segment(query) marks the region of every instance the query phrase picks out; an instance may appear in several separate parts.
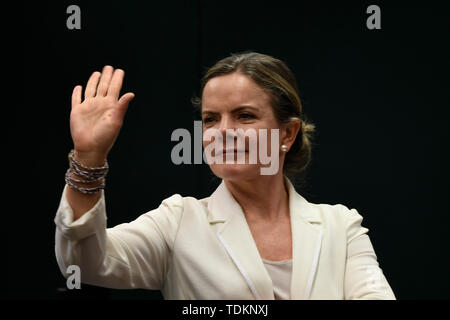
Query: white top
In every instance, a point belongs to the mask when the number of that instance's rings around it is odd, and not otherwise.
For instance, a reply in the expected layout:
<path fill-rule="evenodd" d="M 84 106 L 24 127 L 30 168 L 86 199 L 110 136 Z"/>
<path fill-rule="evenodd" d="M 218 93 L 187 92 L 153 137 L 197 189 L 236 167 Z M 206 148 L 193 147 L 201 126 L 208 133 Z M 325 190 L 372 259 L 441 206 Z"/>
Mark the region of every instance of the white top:
<path fill-rule="evenodd" d="M 279 261 L 271 261 L 262 259 L 265 266 L 272 280 L 274 292 L 275 300 L 290 300 L 290 292 L 292 269 L 292 259 L 285 260 Z"/>
<path fill-rule="evenodd" d="M 78 265 L 82 283 L 118 289 L 140 289 L 160 290 L 166 300 L 248 300 L 253 299 L 270 300 L 275 298 L 273 284 L 260 255 L 241 207 L 222 182 L 210 197 L 202 199 L 175 195 L 164 200 L 159 207 L 145 213 L 128 212 L 129 222 L 113 226 L 107 224 L 106 196 L 103 190 L 98 202 L 79 219 L 73 222 L 73 211 L 66 198 L 65 186 L 55 218 L 55 253 L 59 268 L 65 277 L 73 277 L 72 265 Z M 349 299 L 396 299 L 380 268 L 366 229 L 360 225 L 363 218 L 357 211 L 340 204 L 335 205 L 310 203 L 297 192 L 287 179 L 286 183 L 289 193 L 289 207 L 292 235 L 292 269 L 290 299 L 297 300 L 305 299 L 324 300 Z M 110 207 L 108 215 L 117 214 L 117 208 Z M 158 181 L 153 181 L 153 186 L 158 187 Z"/>

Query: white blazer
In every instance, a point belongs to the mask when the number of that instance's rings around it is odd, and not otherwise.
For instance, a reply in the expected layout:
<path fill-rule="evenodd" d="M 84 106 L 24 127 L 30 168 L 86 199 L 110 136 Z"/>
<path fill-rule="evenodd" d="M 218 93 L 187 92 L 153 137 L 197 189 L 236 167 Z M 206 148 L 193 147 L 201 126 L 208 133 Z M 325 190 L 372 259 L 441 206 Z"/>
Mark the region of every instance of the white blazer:
<path fill-rule="evenodd" d="M 274 299 L 272 282 L 260 256 L 242 210 L 223 182 L 211 196 L 201 200 L 176 194 L 164 200 L 158 208 L 141 215 L 134 221 L 107 228 L 104 192 L 94 207 L 73 223 L 73 213 L 66 199 L 64 189 L 55 220 L 56 226 L 55 247 L 57 262 L 64 277 L 70 276 L 66 272 L 69 265 L 79 265 L 81 272 L 81 282 L 93 285 L 118 289 L 143 288 L 161 291 L 165 299 Z M 362 217 L 357 211 L 340 204 L 332 205 L 311 203 L 297 193 L 291 183 L 287 180 L 292 233 L 293 267 L 290 293 L 292 299 L 396 299 L 380 267 L 368 234 L 368 229 L 361 226 Z"/>

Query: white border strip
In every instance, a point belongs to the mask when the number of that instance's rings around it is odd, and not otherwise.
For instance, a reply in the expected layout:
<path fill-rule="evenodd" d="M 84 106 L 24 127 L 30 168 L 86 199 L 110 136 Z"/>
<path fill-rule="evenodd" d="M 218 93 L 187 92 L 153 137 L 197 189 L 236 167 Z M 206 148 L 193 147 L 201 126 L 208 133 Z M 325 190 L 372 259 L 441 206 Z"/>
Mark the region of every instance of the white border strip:
<path fill-rule="evenodd" d="M 261 299 L 261 298 L 254 285 L 245 270 L 236 258 L 233 253 L 231 249 L 227 244 L 223 238 L 219 233 L 215 233 L 229 254 L 241 273 L 245 279 L 253 294 L 255 295 L 256 299 Z"/>
<path fill-rule="evenodd" d="M 305 300 L 309 299 L 310 293 L 311 293 L 312 285 L 315 275 L 318 263 L 318 260 L 321 247 L 322 237 L 322 231 L 319 231 L 319 237 L 315 252 L 312 266 L 310 278 L 309 278 L 305 292 L 305 296 L 304 298 Z"/>

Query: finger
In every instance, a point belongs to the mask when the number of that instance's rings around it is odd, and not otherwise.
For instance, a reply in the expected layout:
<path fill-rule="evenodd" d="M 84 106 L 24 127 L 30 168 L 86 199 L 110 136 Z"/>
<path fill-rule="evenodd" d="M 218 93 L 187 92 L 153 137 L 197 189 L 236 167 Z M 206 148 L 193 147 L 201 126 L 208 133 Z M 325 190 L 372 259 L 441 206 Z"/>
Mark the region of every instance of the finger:
<path fill-rule="evenodd" d="M 112 97 L 117 100 L 119 96 L 123 81 L 124 75 L 124 71 L 120 69 L 116 69 L 112 77 L 108 90 L 107 95 Z"/>
<path fill-rule="evenodd" d="M 111 66 L 106 65 L 103 69 L 99 84 L 98 86 L 96 95 L 99 96 L 105 96 L 107 92 L 112 76 L 114 68 Z"/>
<path fill-rule="evenodd" d="M 87 83 L 85 93 L 85 99 L 90 97 L 94 97 L 96 93 L 97 89 L 97 87 L 101 74 L 101 73 L 97 71 L 92 74 Z"/>
<path fill-rule="evenodd" d="M 82 86 L 78 85 L 74 88 L 72 95 L 72 107 L 76 105 L 81 104 L 82 96 Z"/>

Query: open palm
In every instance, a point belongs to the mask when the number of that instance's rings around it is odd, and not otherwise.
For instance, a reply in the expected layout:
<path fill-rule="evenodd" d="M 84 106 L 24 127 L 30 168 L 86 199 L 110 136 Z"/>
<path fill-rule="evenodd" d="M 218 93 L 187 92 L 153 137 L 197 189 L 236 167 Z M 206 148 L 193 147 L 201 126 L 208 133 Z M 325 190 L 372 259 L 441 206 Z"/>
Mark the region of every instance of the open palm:
<path fill-rule="evenodd" d="M 99 159 L 105 158 L 112 147 L 119 133 L 129 103 L 134 97 L 134 93 L 126 93 L 119 98 L 119 96 L 124 76 L 124 71 L 120 69 L 115 69 L 110 66 L 104 66 L 102 73 L 94 72 L 89 79 L 85 89 L 84 101 L 82 101 L 82 86 L 76 86 L 73 91 L 72 98 L 72 108 L 70 118 L 70 127 L 72 138 L 76 152 L 90 155 Z"/>

